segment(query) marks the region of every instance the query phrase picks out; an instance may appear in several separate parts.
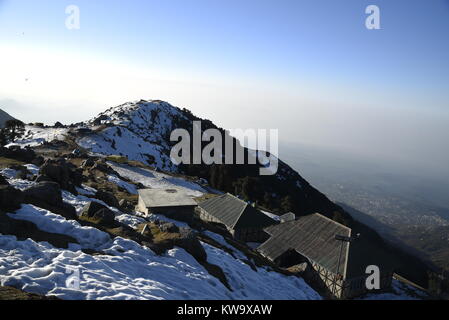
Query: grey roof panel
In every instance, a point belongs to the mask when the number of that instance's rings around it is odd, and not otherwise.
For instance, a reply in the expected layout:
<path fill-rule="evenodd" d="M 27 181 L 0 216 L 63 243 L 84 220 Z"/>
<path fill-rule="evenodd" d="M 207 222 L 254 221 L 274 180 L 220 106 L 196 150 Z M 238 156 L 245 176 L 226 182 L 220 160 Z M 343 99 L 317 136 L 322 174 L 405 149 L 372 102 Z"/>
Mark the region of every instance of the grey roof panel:
<path fill-rule="evenodd" d="M 265 231 L 272 236 L 268 241 L 260 246 L 258 250 L 266 256 L 273 260 L 277 258 L 289 249 L 294 249 L 302 255 L 334 273 L 339 273 L 344 274 L 346 269 L 347 259 L 349 247 L 347 243 L 343 243 L 335 239 L 335 235 L 351 236 L 351 230 L 344 226 L 319 214 L 313 214 L 298 218 L 298 220 L 284 223 L 266 228 Z"/>
<path fill-rule="evenodd" d="M 212 198 L 200 203 L 199 206 L 209 214 L 215 217 L 225 225 L 232 229 L 239 228 L 262 227 L 260 228 L 266 227 L 275 223 L 276 222 L 245 202 L 230 194 L 226 194 Z"/>

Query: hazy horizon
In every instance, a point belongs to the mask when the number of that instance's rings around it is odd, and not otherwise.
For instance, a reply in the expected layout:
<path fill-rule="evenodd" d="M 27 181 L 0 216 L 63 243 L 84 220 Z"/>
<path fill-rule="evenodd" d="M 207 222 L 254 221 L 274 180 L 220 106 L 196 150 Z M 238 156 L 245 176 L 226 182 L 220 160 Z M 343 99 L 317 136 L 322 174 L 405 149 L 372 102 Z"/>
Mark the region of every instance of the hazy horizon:
<path fill-rule="evenodd" d="M 128 1 L 125 10 L 121 1 L 62 1 L 0 0 L 0 64 L 2 83 L 0 90 L 0 108 L 25 122 L 74 123 L 91 118 L 108 108 L 130 101 L 142 99 L 160 99 L 180 107 L 186 107 L 200 117 L 209 119 L 223 128 L 279 128 L 281 143 L 305 144 L 373 160 L 426 175 L 449 177 L 447 139 L 449 132 L 449 2 L 444 0 L 427 1 L 347 1 L 343 4 L 332 1 L 236 1 L 220 2 L 199 0 L 189 3 L 178 1 L 168 4 L 162 1 Z M 365 9 L 370 3 L 380 7 L 381 30 L 368 30 L 365 26 Z M 67 5 L 76 4 L 80 10 L 80 30 L 68 30 L 65 25 Z"/>

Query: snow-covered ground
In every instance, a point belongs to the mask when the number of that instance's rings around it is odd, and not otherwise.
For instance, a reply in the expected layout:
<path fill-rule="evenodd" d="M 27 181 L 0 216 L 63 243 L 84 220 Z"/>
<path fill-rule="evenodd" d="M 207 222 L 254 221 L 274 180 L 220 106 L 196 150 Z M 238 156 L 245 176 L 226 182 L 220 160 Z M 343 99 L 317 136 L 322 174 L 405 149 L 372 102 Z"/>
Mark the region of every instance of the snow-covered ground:
<path fill-rule="evenodd" d="M 28 146 L 32 147 L 41 145 L 46 141 L 60 140 L 64 140 L 69 130 L 65 128 L 43 128 L 35 126 L 25 125 L 25 132 L 23 136 L 19 140 L 7 146 L 14 145 L 18 145 L 22 147 Z"/>
<path fill-rule="evenodd" d="M 427 294 L 418 289 L 397 280 L 393 278 L 392 284 L 392 288 L 393 292 L 382 293 L 378 294 L 368 294 L 364 296 L 361 300 L 420 300 L 428 295 Z"/>
<path fill-rule="evenodd" d="M 124 189 L 129 193 L 132 194 L 138 194 L 136 186 L 127 182 L 126 182 L 114 175 L 109 175 L 108 177 L 108 181 L 111 182 Z"/>
<path fill-rule="evenodd" d="M 190 195 L 194 197 L 202 196 L 206 191 L 199 185 L 193 182 L 187 181 L 183 179 L 174 177 L 157 171 L 141 168 L 133 167 L 112 162 L 107 162 L 119 175 L 128 179 L 136 183 L 140 183 L 148 188 L 157 189 L 161 189 L 180 188 L 185 190 Z"/>
<path fill-rule="evenodd" d="M 221 266 L 233 290 L 229 290 L 216 278 L 212 276 L 190 255 L 182 249 L 175 248 L 160 256 L 133 241 L 121 238 L 111 239 L 109 235 L 95 228 L 81 226 L 77 221 L 68 221 L 63 217 L 31 205 L 24 205 L 16 213 L 7 213 L 11 218 L 31 221 L 44 231 L 68 235 L 76 239 L 80 244 L 71 244 L 68 249 L 58 249 L 45 242 L 37 243 L 33 240 L 19 241 L 14 236 L 0 235 L 0 284 L 18 287 L 28 292 L 56 296 L 63 299 L 320 299 L 319 295 L 300 279 L 286 276 L 260 268 L 255 272 L 246 264 L 223 251 L 203 243 L 209 262 Z M 78 189 L 82 194 L 76 196 L 66 191 L 62 192 L 64 201 L 74 205 L 78 213 L 88 201 L 100 201 L 89 197 L 95 190 Z M 136 215 L 123 214 L 117 208 L 109 208 L 115 211 L 118 220 L 134 227 L 146 220 Z M 209 236 L 226 245 L 243 259 L 245 255 L 227 244 L 221 236 L 208 232 Z M 11 177 L 8 181 L 14 186 L 22 188 L 33 183 Z M 84 253 L 80 249 L 94 249 L 106 254 L 93 256 Z"/>
<path fill-rule="evenodd" d="M 232 291 L 225 287 L 218 279 L 211 275 L 189 254 L 184 250 L 176 247 L 163 255 L 157 255 L 151 250 L 133 241 L 119 237 L 113 239 L 107 234 L 95 228 L 81 226 L 77 221 L 68 221 L 63 217 L 31 205 L 23 205 L 16 213 L 7 213 L 11 218 L 31 221 L 44 231 L 68 235 L 76 239 L 79 244 L 70 244 L 68 249 L 55 248 L 47 242 L 36 242 L 32 240 L 18 241 L 14 236 L 0 235 L 0 285 L 17 287 L 27 292 L 56 296 L 63 299 L 224 299 L 250 300 L 279 299 L 321 299 L 320 295 L 305 283 L 301 278 L 283 275 L 266 268 L 257 268 L 256 272 L 242 260 L 247 259 L 245 254 L 227 243 L 222 236 L 209 231 L 204 233 L 232 251 L 233 255 L 202 242 L 209 263 L 219 266 L 225 274 Z M 149 187 L 167 187 L 174 186 L 186 188 L 194 194 L 202 195 L 201 186 L 153 171 L 114 164 L 114 168 L 121 176 Z M 63 190 L 63 200 L 75 206 L 78 214 L 86 203 L 93 200 L 106 205 L 99 200 L 90 198 L 97 190 L 85 187 L 77 189 L 80 194 L 76 196 Z M 134 227 L 147 220 L 138 214 L 125 214 L 116 208 L 108 207 L 115 212 L 117 220 L 130 226 Z M 14 172 L 1 170 L 12 186 L 23 189 L 35 182 L 16 179 Z M 395 288 L 396 294 L 369 295 L 366 299 L 405 299 L 410 297 L 405 292 Z M 95 255 L 85 254 L 80 249 L 94 249 L 105 254 Z M 183 222 L 172 221 L 180 226 L 187 227 Z M 152 216 L 148 220 L 164 217 Z M 34 172 L 36 168 L 29 166 L 30 171 Z M 116 184 L 125 182 L 115 180 Z"/>
<path fill-rule="evenodd" d="M 95 153 L 106 155 L 116 154 L 118 155 L 125 156 L 129 159 L 139 161 L 146 163 L 149 159 L 148 155 L 152 156 L 154 161 L 153 165 L 164 170 L 175 170 L 175 167 L 168 156 L 164 154 L 163 147 L 154 143 L 150 143 L 126 128 L 120 127 L 111 127 L 100 132 L 89 135 L 78 140 L 78 145 Z M 121 130 L 119 135 L 117 130 Z"/>

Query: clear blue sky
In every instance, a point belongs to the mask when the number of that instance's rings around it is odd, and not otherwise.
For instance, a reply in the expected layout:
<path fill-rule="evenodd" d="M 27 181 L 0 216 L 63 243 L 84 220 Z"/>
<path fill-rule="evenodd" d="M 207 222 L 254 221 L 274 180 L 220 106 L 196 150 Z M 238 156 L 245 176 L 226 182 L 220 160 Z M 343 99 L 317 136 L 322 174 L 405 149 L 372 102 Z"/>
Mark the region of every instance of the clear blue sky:
<path fill-rule="evenodd" d="M 449 84 L 449 0 L 418 0 L 350 0 L 280 1 L 252 0 L 240 1 L 194 0 L 186 1 L 172 0 L 168 1 L 76 0 L 69 1 L 57 0 L 2 0 L 0 6 L 0 36 L 3 43 L 13 43 L 60 48 L 111 56 L 144 64 L 157 62 L 158 65 L 191 69 L 200 69 L 209 72 L 243 75 L 254 77 L 274 78 L 279 81 L 293 81 L 310 76 L 316 81 L 362 82 L 376 87 L 391 86 L 406 90 L 417 88 L 438 94 Z M 64 27 L 64 8 L 70 4 L 77 4 L 81 10 L 81 30 L 69 33 Z M 371 31 L 364 28 L 364 9 L 369 4 L 377 4 L 381 10 L 381 25 L 383 30 Z"/>
<path fill-rule="evenodd" d="M 200 116 L 206 116 L 225 127 L 275 127 L 284 130 L 283 140 L 294 137 L 310 143 L 340 145 L 344 139 L 348 146 L 367 145 L 385 153 L 407 145 L 403 152 L 417 152 L 413 143 L 436 144 L 435 139 L 447 133 L 444 129 L 449 111 L 449 0 L 315 0 L 303 1 L 165 0 L 128 1 L 110 0 L 0 0 L 0 50 L 1 63 L 11 74 L 2 72 L 2 85 L 0 89 L 0 107 L 28 121 L 34 120 L 74 122 L 89 118 L 108 107 L 131 99 L 160 98 L 181 106 L 187 106 Z M 71 4 L 78 5 L 81 11 L 81 30 L 70 31 L 65 28 L 65 7 Z M 366 30 L 365 25 L 365 8 L 371 4 L 379 5 L 381 15 L 381 30 Z M 390 135 L 389 142 L 384 136 L 375 141 L 373 118 L 380 114 L 384 115 L 386 130 Z M 229 116 L 229 111 L 239 112 L 241 117 Z M 30 76 L 25 68 L 27 61 L 31 67 Z M 105 61 L 109 63 L 101 69 L 96 68 Z M 107 76 L 100 70 L 110 70 Z M 78 61 L 70 68 L 73 58 Z M 352 132 L 346 126 L 355 126 Z M 380 150 L 389 143 L 389 149 Z M 419 133 L 426 130 L 424 138 Z"/>

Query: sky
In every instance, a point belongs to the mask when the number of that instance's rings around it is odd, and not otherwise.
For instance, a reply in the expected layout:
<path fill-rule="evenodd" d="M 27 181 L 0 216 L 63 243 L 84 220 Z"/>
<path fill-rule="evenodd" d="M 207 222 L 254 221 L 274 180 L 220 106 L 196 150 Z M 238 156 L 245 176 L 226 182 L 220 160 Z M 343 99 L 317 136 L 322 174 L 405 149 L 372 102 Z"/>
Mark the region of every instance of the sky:
<path fill-rule="evenodd" d="M 212 0 L 147 0 L 143 1 L 97 0 L 0 0 L 0 108 L 25 122 L 72 123 L 88 119 L 112 106 L 139 99 L 161 99 L 180 107 L 185 107 L 225 128 L 279 128 L 281 142 L 293 145 L 297 143 L 333 148 L 339 152 L 355 152 L 377 159 L 424 167 L 440 168 L 448 173 L 449 153 L 447 143 L 449 132 L 449 0 L 340 0 L 269 0 L 224 1 Z M 380 10 L 380 30 L 370 30 L 365 27 L 367 5 L 377 5 Z M 74 4 L 80 9 L 80 29 L 70 30 L 66 27 L 66 7 Z"/>

